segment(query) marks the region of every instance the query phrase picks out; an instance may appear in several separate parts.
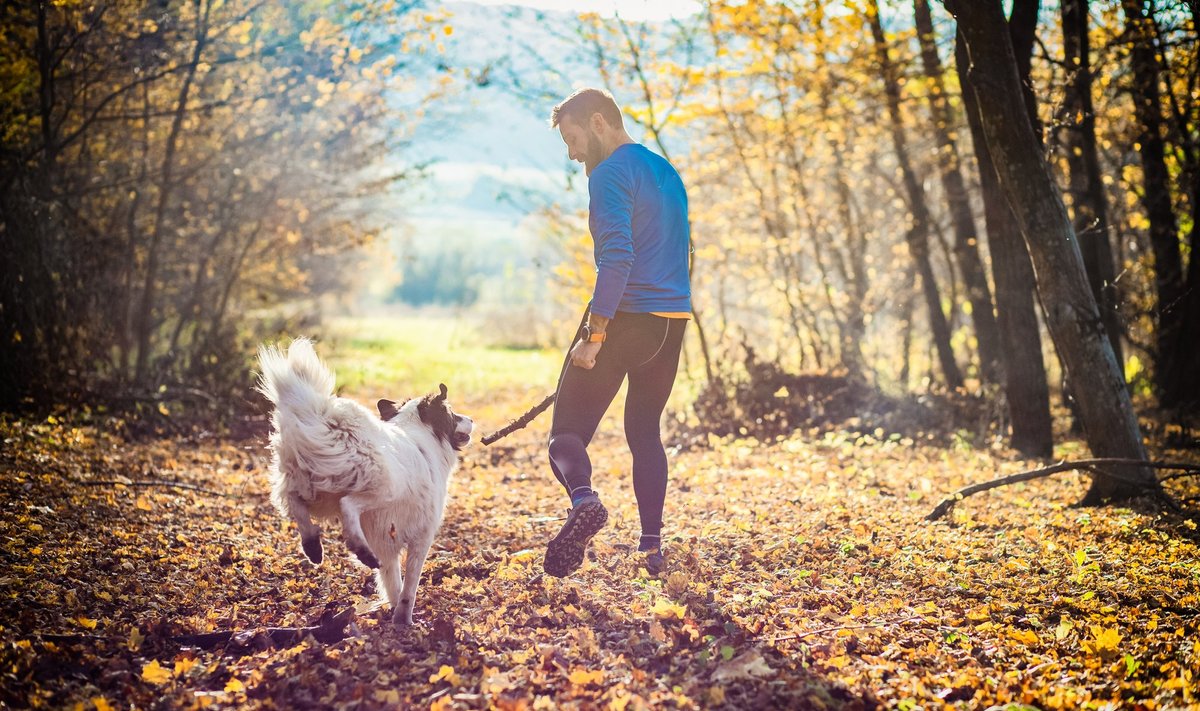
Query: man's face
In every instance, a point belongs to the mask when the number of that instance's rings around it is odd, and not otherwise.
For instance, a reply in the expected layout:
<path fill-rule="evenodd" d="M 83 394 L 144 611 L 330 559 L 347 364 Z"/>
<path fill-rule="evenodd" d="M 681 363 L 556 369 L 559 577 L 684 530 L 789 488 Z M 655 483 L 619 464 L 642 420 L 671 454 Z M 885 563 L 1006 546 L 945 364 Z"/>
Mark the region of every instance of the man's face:
<path fill-rule="evenodd" d="M 576 122 L 570 118 L 563 118 L 559 123 L 560 134 L 567 147 L 570 159 L 585 164 L 585 175 L 590 175 L 603 158 L 601 144 L 599 138 L 590 127 Z"/>

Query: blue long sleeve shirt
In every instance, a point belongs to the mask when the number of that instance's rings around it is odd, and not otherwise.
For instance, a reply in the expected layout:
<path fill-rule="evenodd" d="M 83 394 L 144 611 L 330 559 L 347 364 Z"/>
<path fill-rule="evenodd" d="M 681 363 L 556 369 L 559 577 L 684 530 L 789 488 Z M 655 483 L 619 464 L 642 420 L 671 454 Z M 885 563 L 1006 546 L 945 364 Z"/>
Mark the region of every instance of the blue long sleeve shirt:
<path fill-rule="evenodd" d="M 591 305 L 591 313 L 610 318 L 618 311 L 690 313 L 689 250 L 689 232 L 686 191 L 681 179 L 670 163 L 640 144 L 622 144 L 594 169 L 589 179 L 589 226 L 593 239 L 597 278 Z"/>

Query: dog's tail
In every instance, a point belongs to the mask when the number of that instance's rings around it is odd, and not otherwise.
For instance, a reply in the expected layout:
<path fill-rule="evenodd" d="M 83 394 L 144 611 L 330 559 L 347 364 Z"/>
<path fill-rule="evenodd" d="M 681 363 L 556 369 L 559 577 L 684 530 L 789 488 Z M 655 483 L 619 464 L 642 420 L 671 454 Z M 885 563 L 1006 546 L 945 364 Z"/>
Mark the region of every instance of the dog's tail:
<path fill-rule="evenodd" d="M 259 346 L 258 358 L 261 375 L 256 388 L 281 411 L 306 419 L 305 415 L 323 416 L 328 407 L 329 400 L 333 397 L 335 380 L 332 372 L 317 356 L 310 339 L 301 337 L 295 339 L 287 350 L 283 351 L 275 346 Z"/>

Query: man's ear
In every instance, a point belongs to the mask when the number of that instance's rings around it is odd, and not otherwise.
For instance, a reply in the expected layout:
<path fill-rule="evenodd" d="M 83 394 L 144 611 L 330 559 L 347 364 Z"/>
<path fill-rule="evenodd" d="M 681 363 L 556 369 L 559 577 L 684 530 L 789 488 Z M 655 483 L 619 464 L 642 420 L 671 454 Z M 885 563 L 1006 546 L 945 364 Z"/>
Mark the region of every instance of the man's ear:
<path fill-rule="evenodd" d="M 377 404 L 381 419 L 388 421 L 394 417 L 399 412 L 395 402 L 387 399 L 380 399 Z"/>
<path fill-rule="evenodd" d="M 609 127 L 607 122 L 600 112 L 596 112 L 591 115 L 589 122 L 589 127 L 597 136 L 604 136 Z"/>

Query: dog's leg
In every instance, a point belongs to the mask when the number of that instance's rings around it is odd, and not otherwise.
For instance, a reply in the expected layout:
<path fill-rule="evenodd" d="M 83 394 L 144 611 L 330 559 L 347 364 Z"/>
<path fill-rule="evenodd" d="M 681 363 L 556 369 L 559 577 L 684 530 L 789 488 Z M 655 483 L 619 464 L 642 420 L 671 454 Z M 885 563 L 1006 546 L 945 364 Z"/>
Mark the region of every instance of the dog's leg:
<path fill-rule="evenodd" d="M 424 542 L 412 544 L 407 548 L 404 566 L 403 588 L 393 612 L 393 623 L 397 626 L 408 626 L 413 624 L 413 610 L 421 572 L 427 556 L 432 540 Z"/>
<path fill-rule="evenodd" d="M 288 511 L 292 519 L 297 523 L 300 533 L 302 548 L 306 556 L 314 564 L 319 565 L 323 559 L 323 553 L 321 539 L 321 529 L 313 523 L 307 505 L 296 492 L 291 492 L 288 496 Z"/>
<path fill-rule="evenodd" d="M 346 496 L 341 499 L 339 503 L 343 527 L 343 532 L 347 546 L 365 566 L 374 569 L 381 567 L 379 561 L 370 548 L 365 538 L 360 519 L 361 514 L 367 507 L 368 501 L 359 501 L 353 496 Z"/>
<path fill-rule="evenodd" d="M 402 581 L 399 556 L 391 556 L 385 555 L 381 563 L 381 567 L 376 571 L 377 588 L 388 604 L 394 609 L 397 605 L 400 598 Z"/>

